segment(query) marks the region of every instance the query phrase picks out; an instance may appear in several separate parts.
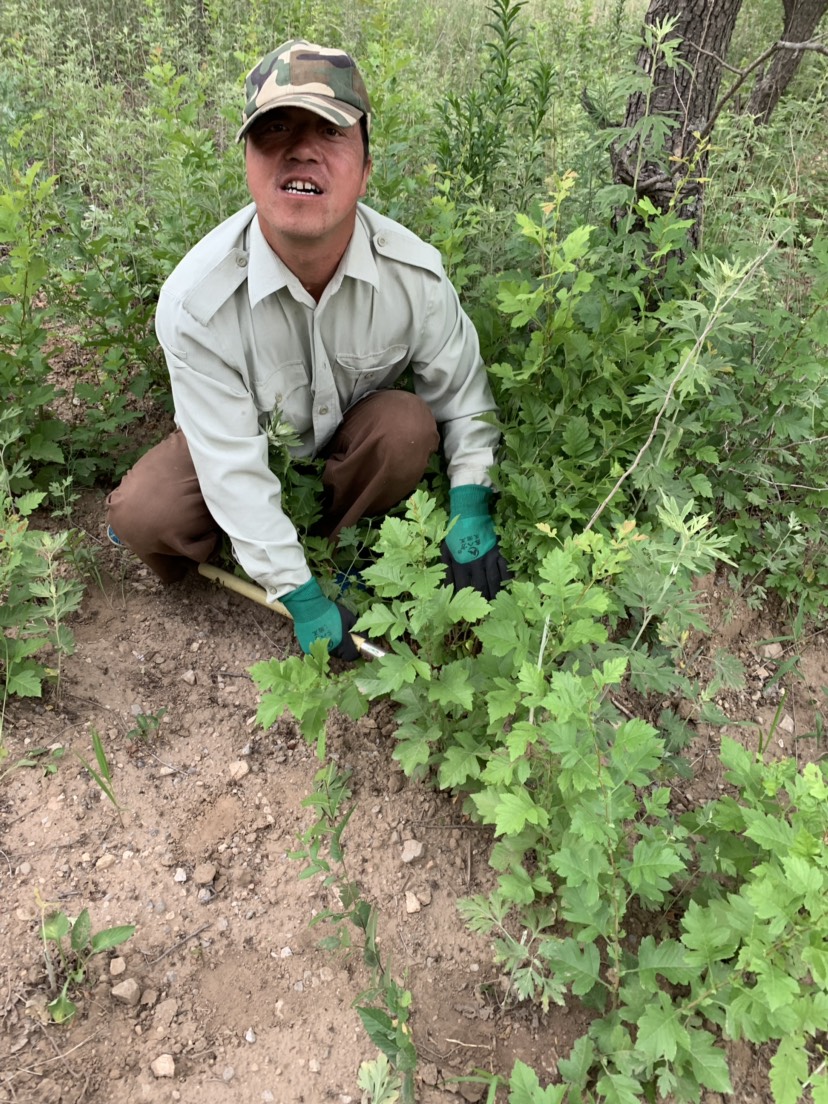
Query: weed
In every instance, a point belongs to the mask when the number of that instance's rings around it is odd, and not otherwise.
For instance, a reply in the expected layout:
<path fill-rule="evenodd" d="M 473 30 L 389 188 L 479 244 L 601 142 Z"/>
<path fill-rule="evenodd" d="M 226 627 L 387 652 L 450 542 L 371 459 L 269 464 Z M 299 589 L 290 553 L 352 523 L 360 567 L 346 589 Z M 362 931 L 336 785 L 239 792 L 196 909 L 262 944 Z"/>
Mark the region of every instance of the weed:
<path fill-rule="evenodd" d="M 59 563 L 70 544 L 68 532 L 52 534 L 30 528 L 30 517 L 43 500 L 44 492 L 30 491 L 14 498 L 11 489 L 13 483 L 27 480 L 28 469 L 19 459 L 8 464 L 7 447 L 20 439 L 21 427 L 10 428 L 9 413 L 0 414 L 0 600 L 0 676 L 2 691 L 0 706 L 0 745 L 2 741 L 6 709 L 10 696 L 41 697 L 45 680 L 50 679 L 59 687 L 62 658 L 74 652 L 74 638 L 66 623 L 67 617 L 79 607 L 84 589 L 81 583 L 64 575 Z M 52 663 L 43 662 L 47 652 Z"/>
<path fill-rule="evenodd" d="M 366 1083 L 360 1087 L 375 1094 L 369 1098 L 374 1102 L 414 1104 L 414 1074 L 417 1058 L 409 1024 L 411 993 L 393 978 L 390 963 L 384 960 L 376 934 L 378 913 L 362 896 L 360 887 L 348 874 L 342 836 L 354 809 L 345 807 L 351 796 L 348 773 L 340 772 L 335 763 L 330 763 L 315 775 L 313 792 L 301 804 L 318 812 L 317 818 L 300 838 L 302 847 L 290 853 L 290 858 L 307 863 L 299 877 L 303 879 L 322 874 L 324 887 L 332 890 L 339 902 L 339 908 L 321 910 L 312 920 L 312 924 L 327 922 L 337 925 L 335 935 L 324 939 L 320 945 L 329 951 L 351 947 L 351 930 L 342 923 L 348 921 L 359 934 L 363 959 L 371 973 L 371 984 L 355 1001 L 358 1014 L 371 1040 L 381 1052 L 379 1061 L 363 1065 L 359 1075 Z"/>
<path fill-rule="evenodd" d="M 51 777 L 57 773 L 60 761 L 65 753 L 65 749 L 61 747 L 46 748 L 40 747 L 34 747 L 27 750 L 24 756 L 0 771 L 0 783 L 13 772 L 20 769 L 40 767 L 45 777 Z M 0 767 L 9 756 L 9 752 L 4 744 L 0 741 Z"/>
<path fill-rule="evenodd" d="M 166 708 L 162 707 L 153 713 L 139 713 L 135 720 L 135 724 L 127 734 L 127 739 L 131 741 L 149 743 L 158 732 L 162 721 L 167 712 Z"/>
<path fill-rule="evenodd" d="M 86 980 L 90 959 L 125 942 L 134 934 L 135 925 L 116 926 L 93 933 L 88 909 L 83 909 L 74 921 L 61 910 L 42 915 L 41 930 L 45 962 L 51 991 L 59 993 L 46 1005 L 52 1019 L 57 1023 L 71 1022 L 78 1009 L 73 997 Z"/>
<path fill-rule="evenodd" d="M 93 750 L 98 769 L 97 770 L 83 757 L 76 753 L 79 760 L 106 798 L 110 801 L 118 815 L 119 819 L 123 824 L 122 808 L 115 795 L 109 762 L 99 733 L 94 728 L 91 734 Z"/>

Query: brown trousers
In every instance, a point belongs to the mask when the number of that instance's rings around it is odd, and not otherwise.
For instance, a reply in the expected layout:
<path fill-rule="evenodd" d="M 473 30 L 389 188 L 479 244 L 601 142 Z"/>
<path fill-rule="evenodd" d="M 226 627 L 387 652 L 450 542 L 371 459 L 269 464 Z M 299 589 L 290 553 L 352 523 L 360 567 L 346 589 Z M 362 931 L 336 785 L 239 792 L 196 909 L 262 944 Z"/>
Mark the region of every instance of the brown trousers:
<path fill-rule="evenodd" d="M 342 528 L 352 525 L 361 517 L 381 515 L 413 491 L 423 476 L 430 455 L 438 449 L 439 436 L 434 418 L 428 406 L 414 394 L 396 390 L 378 392 L 364 398 L 345 414 L 340 427 L 323 452 L 326 463 L 323 471 L 324 513 L 320 529 L 334 541 Z M 119 539 L 166 583 L 183 577 L 189 562 L 205 562 L 214 551 L 222 534 L 203 499 L 184 433 L 178 429 L 142 457 L 107 498 L 109 523 Z"/>

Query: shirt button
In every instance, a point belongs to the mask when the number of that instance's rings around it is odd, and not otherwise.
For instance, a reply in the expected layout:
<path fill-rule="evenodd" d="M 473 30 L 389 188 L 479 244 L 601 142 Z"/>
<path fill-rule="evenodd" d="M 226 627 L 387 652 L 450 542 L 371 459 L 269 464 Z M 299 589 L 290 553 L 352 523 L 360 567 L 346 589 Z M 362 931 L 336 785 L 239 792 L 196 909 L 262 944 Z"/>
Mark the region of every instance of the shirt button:
<path fill-rule="evenodd" d="M 377 238 L 377 245 L 380 247 L 385 247 L 387 244 L 387 239 L 384 235 L 380 234 Z"/>
<path fill-rule="evenodd" d="M 319 408 L 318 413 L 322 416 L 328 415 L 329 409 L 327 406 L 323 406 Z"/>
<path fill-rule="evenodd" d="M 238 267 L 245 268 L 248 264 L 248 258 L 244 255 L 239 255 L 236 259 L 236 263 Z"/>

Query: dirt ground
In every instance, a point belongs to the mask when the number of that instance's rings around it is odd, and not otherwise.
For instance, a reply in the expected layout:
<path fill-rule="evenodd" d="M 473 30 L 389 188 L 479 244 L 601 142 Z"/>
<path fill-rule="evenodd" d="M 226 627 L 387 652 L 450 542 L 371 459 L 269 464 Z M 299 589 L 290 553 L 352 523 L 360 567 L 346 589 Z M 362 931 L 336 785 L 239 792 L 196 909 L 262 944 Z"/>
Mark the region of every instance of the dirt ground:
<path fill-rule="evenodd" d="M 71 621 L 78 649 L 65 663 L 60 695 L 11 703 L 5 737 L 14 760 L 36 745 L 68 748 L 55 774 L 16 769 L 0 786 L 0 1103 L 36 1104 L 183 1102 L 187 1104 L 347 1104 L 360 1101 L 359 1063 L 377 1055 L 352 1005 L 369 980 L 360 956 L 319 950 L 320 927 L 307 927 L 315 913 L 334 903 L 318 879 L 299 880 L 301 865 L 288 857 L 313 817 L 302 805 L 319 764 L 286 718 L 266 733 L 254 723 L 258 697 L 247 670 L 255 662 L 295 651 L 291 629 L 275 615 L 194 575 L 175 587 L 162 587 L 131 555 L 105 542 L 102 496 L 89 495 L 75 520 L 97 548 L 103 588 L 90 582 L 80 612 Z M 351 769 L 356 810 L 343 838 L 350 872 L 379 911 L 379 943 L 413 993 L 413 1033 L 419 1057 L 417 1098 L 424 1104 L 483 1099 L 482 1088 L 451 1080 L 477 1068 L 508 1075 L 517 1057 L 535 1067 L 543 1085 L 588 1022 L 577 1007 L 539 1011 L 509 1004 L 487 940 L 467 932 L 456 908 L 456 899 L 491 888 L 487 831 L 464 822 L 458 803 L 404 778 L 392 761 L 394 715 L 381 706 L 360 722 L 333 724 L 328 749 L 341 767 Z M 40 901 L 74 915 L 88 906 L 94 930 L 134 922 L 134 938 L 94 960 L 77 1019 L 68 1028 L 47 1023 L 45 973 L 39 936 Z M 781 692 L 772 675 L 792 648 L 780 629 L 711 584 L 708 595 L 718 644 L 739 654 L 748 669 L 747 689 L 720 699 L 728 716 L 770 727 Z M 800 679 L 793 680 L 772 745 L 778 754 L 816 755 L 825 750 L 813 739 L 801 741 L 825 707 L 828 653 L 816 634 L 800 645 Z M 698 802 L 721 788 L 716 731 L 701 730 L 691 752 L 694 779 L 679 782 L 678 802 Z M 736 1101 L 768 1102 L 767 1056 L 734 1046 L 729 1051 Z M 73 752 L 92 761 L 91 730 L 100 733 L 109 757 L 122 820 Z M 139 719 L 166 710 L 156 733 L 139 740 Z M 757 729 L 733 728 L 749 745 Z M 421 857 L 410 859 L 411 839 L 423 844 Z"/>

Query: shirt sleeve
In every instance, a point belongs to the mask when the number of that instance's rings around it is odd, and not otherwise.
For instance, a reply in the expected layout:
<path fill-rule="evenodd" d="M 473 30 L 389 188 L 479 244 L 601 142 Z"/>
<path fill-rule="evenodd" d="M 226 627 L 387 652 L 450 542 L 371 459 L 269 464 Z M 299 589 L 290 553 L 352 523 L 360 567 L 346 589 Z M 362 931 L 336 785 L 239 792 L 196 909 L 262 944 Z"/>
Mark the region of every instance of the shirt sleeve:
<path fill-rule="evenodd" d="M 445 274 L 438 277 L 423 273 L 429 284 L 428 305 L 412 356 L 415 390 L 429 406 L 441 428 L 451 487 L 467 484 L 492 485 L 489 469 L 494 462 L 500 432 L 495 426 L 480 420 L 480 415 L 497 412 L 479 349 L 479 340 L 475 328 L 461 306 L 455 290 Z"/>
<path fill-rule="evenodd" d="M 223 347 L 216 327 L 207 328 L 195 320 L 178 300 L 162 293 L 156 317 L 156 331 L 167 361 L 178 424 L 186 437 L 205 502 L 220 529 L 228 535 L 242 568 L 275 600 L 312 578 L 296 531 L 282 509 L 281 483 L 268 466 L 268 439 L 259 424 L 257 411 L 240 373 Z"/>

